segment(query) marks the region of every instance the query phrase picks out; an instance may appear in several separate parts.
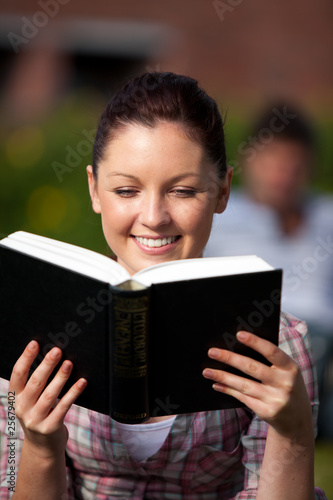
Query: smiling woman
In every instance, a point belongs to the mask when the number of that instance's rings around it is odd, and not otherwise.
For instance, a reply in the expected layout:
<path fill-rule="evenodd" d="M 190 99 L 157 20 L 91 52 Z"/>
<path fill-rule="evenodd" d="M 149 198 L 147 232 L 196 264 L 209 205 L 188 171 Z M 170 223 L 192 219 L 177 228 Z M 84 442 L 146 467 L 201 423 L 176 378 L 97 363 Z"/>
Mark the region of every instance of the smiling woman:
<path fill-rule="evenodd" d="M 53 348 L 29 378 L 29 371 L 38 353 L 38 343 L 31 342 L 15 365 L 8 390 L 15 394 L 16 414 L 22 427 L 16 450 L 20 463 L 14 499 L 85 499 L 113 499 L 218 500 L 310 500 L 326 498 L 322 490 L 314 487 L 314 430 L 318 405 L 315 375 L 306 325 L 292 316 L 281 314 L 279 347 L 248 332 L 238 332 L 238 341 L 262 354 L 269 362 L 264 364 L 234 352 L 213 348 L 207 353 L 222 369 L 203 370 L 203 376 L 213 381 L 213 389 L 233 396 L 243 404 L 241 408 L 163 417 L 153 417 L 148 423 L 129 428 L 121 427 L 108 416 L 72 405 L 86 387 L 87 381 L 80 378 L 58 402 L 57 398 L 74 366 L 66 359 L 50 384 L 47 379 L 62 358 L 60 348 Z M 167 261 L 200 257 L 208 239 L 214 214 L 223 212 L 228 202 L 232 172 L 226 165 L 223 124 L 215 102 L 191 78 L 170 73 L 149 73 L 133 80 L 116 94 L 102 116 L 94 144 L 93 164 L 87 167 L 89 187 L 93 209 L 101 215 L 104 234 L 119 263 L 132 274 L 150 265 Z M 11 493 L 4 489 L 8 450 L 1 452 L 1 499 L 9 498 Z M 223 364 L 228 364 L 255 378 L 249 379 L 223 370 Z M 5 419 L 5 396 L 0 406 L 1 426 Z"/>
<path fill-rule="evenodd" d="M 175 123 L 163 122 L 149 128 L 139 124 L 130 124 L 113 138 L 111 142 L 104 150 L 104 158 L 99 164 L 97 180 L 93 174 L 93 169 L 91 165 L 87 168 L 91 198 L 94 210 L 102 215 L 103 231 L 110 247 L 118 257 L 118 261 L 132 274 L 149 265 L 170 260 L 200 257 L 209 237 L 213 214 L 225 210 L 230 188 L 231 170 L 223 180 L 219 180 L 217 169 L 206 156 L 204 148 L 187 136 L 182 125 Z M 212 196 L 210 186 L 213 181 L 219 187 Z"/>
<path fill-rule="evenodd" d="M 225 209 L 229 195 L 232 171 L 226 167 L 223 124 L 215 102 L 198 87 L 195 80 L 176 75 L 155 73 L 144 75 L 131 82 L 113 98 L 103 114 L 97 132 L 93 155 L 93 165 L 88 167 L 89 188 L 94 211 L 102 214 L 103 231 L 110 247 L 118 257 L 118 261 L 132 274 L 144 267 L 168 260 L 200 257 L 208 239 L 214 213 L 221 213 Z"/>

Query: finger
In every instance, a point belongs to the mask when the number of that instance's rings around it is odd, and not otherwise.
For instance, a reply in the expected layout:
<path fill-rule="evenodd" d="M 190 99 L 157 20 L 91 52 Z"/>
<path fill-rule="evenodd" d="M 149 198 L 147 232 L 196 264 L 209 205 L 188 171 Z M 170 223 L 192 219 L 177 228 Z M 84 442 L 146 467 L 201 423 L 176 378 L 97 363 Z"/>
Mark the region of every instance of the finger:
<path fill-rule="evenodd" d="M 37 355 L 39 351 L 39 344 L 35 341 L 31 341 L 26 347 L 22 354 L 16 362 L 13 368 L 10 380 L 10 389 L 19 393 L 23 390 L 27 381 L 29 375 L 29 371 L 31 367 L 33 362 Z"/>
<path fill-rule="evenodd" d="M 46 385 L 48 379 L 51 374 L 59 362 L 62 356 L 62 352 L 59 347 L 54 347 L 47 353 L 45 357 L 41 363 L 32 374 L 26 384 L 24 392 L 27 399 L 31 404 L 35 404 L 41 393 L 44 389 Z"/>
<path fill-rule="evenodd" d="M 215 391 L 223 393 L 231 396 L 235 398 L 244 404 L 259 416 L 268 414 L 269 409 L 269 405 L 265 402 L 258 398 L 253 397 L 249 395 L 239 391 L 237 389 L 218 383 L 214 383 L 212 387 Z"/>
<path fill-rule="evenodd" d="M 227 365 L 231 366 L 256 379 L 261 381 L 265 380 L 266 381 L 269 379 L 270 375 L 269 367 L 266 365 L 243 355 L 238 354 L 228 350 L 214 348 L 210 348 L 208 352 L 209 357 Z"/>
<path fill-rule="evenodd" d="M 47 423 L 51 428 L 52 426 L 56 427 L 58 423 L 63 421 L 67 413 L 71 406 L 76 400 L 84 390 L 87 384 L 87 379 L 81 378 L 74 384 L 64 396 L 60 399 L 58 403 L 55 407 L 51 412 L 47 418 Z"/>
<path fill-rule="evenodd" d="M 43 419 L 48 416 L 56 402 L 62 389 L 68 380 L 72 371 L 73 364 L 70 360 L 65 360 L 53 379 L 46 387 L 40 396 L 36 403 L 35 408 L 38 413 L 40 419 Z"/>
<path fill-rule="evenodd" d="M 251 333 L 243 331 L 239 331 L 241 332 L 237 332 L 237 339 L 242 343 L 250 347 L 261 354 L 269 361 L 274 365 L 283 368 L 289 368 L 291 362 L 291 358 L 277 346 L 271 342 L 265 339 L 263 339 Z"/>
<path fill-rule="evenodd" d="M 227 390 L 234 391 L 243 395 L 247 395 L 253 398 L 260 399 L 264 401 L 266 400 L 267 392 L 268 392 L 265 386 L 261 383 L 220 370 L 206 369 L 202 372 L 204 377 L 214 381 L 215 383 L 212 387 L 216 389 L 215 385 L 223 392 Z"/>

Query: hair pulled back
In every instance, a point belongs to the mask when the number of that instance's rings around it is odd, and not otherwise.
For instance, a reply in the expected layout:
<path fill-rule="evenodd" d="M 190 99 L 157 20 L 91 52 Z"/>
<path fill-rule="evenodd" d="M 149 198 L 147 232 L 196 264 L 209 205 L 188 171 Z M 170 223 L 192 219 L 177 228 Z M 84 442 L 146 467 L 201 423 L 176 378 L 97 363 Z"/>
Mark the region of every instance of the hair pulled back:
<path fill-rule="evenodd" d="M 93 151 L 93 175 L 97 178 L 99 162 L 103 159 L 106 147 L 115 136 L 118 131 L 130 124 L 137 124 L 152 128 L 161 122 L 174 122 L 182 125 L 186 134 L 203 147 L 209 160 L 216 166 L 219 178 L 223 178 L 226 172 L 226 158 L 223 122 L 215 101 L 200 88 L 197 81 L 189 77 L 168 72 L 149 72 L 133 79 L 117 92 L 108 104 L 100 120 L 95 139 Z"/>

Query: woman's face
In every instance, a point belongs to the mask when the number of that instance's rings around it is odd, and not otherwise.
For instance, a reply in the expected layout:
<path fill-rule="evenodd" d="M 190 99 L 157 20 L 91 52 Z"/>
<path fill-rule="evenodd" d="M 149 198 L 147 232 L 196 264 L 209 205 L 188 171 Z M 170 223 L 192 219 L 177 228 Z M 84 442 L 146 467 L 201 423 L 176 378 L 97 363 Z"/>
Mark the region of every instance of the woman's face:
<path fill-rule="evenodd" d="M 167 261 L 200 257 L 210 234 L 212 219 L 215 212 L 220 213 L 225 209 L 229 194 L 231 178 L 231 169 L 222 181 L 218 179 L 216 168 L 206 158 L 203 148 L 197 143 L 187 137 L 182 126 L 174 123 L 161 123 L 151 129 L 140 125 L 129 125 L 119 131 L 106 148 L 103 160 L 99 165 L 97 182 L 93 178 L 91 165 L 87 169 L 90 193 L 94 211 L 101 214 L 103 230 L 109 246 L 117 256 L 118 262 L 132 274 L 148 266 Z"/>

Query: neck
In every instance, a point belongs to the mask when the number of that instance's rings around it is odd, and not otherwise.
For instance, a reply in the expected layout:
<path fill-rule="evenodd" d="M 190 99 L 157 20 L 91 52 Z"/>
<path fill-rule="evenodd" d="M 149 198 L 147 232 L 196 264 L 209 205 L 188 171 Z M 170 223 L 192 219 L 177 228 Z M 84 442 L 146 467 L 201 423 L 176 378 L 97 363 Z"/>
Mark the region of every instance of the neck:
<path fill-rule="evenodd" d="M 298 197 L 294 200 L 293 200 L 288 204 L 281 206 L 270 203 L 266 200 L 261 199 L 252 192 L 252 198 L 256 200 L 256 202 L 273 210 L 279 220 L 280 226 L 282 230 L 285 235 L 292 236 L 297 233 L 304 220 L 303 201 L 302 197 Z"/>
<path fill-rule="evenodd" d="M 280 224 L 283 233 L 289 236 L 296 234 L 302 224 L 303 220 L 303 211 L 299 208 L 294 210 L 284 211 L 277 211 L 277 214 Z"/>

